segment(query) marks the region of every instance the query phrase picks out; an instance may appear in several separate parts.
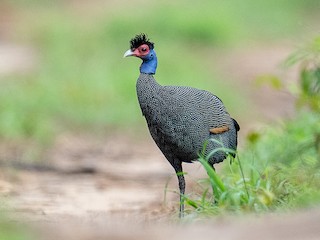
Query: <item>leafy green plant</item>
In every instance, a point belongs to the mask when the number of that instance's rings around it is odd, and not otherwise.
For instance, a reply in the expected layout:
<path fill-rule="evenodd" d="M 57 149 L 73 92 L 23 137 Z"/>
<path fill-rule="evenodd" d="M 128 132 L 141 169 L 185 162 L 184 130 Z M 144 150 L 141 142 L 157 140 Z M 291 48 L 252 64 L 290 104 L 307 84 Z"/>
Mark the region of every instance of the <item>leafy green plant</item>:
<path fill-rule="evenodd" d="M 312 110 L 320 112 L 320 36 L 304 46 L 300 48 L 289 56 L 284 63 L 285 66 L 290 67 L 294 65 L 299 65 L 300 71 L 299 80 L 298 101 L 298 105 L 301 106 L 305 105 L 311 108 Z"/>
<path fill-rule="evenodd" d="M 237 153 L 237 158 L 223 167 L 219 176 L 208 162 L 209 157 L 218 151 L 233 152 L 229 149 L 225 149 L 223 145 L 206 156 L 200 155 L 199 160 L 208 174 L 208 179 L 200 184 L 205 183 L 202 194 L 194 197 L 187 197 L 186 203 L 194 209 L 191 213 L 204 214 L 208 215 L 227 213 L 262 212 L 269 211 L 286 210 L 310 206 L 320 203 L 320 195 L 318 190 L 320 186 L 320 87 L 320 38 L 316 38 L 312 43 L 290 55 L 284 63 L 288 66 L 300 63 L 300 78 L 295 91 L 298 101 L 297 115 L 292 119 L 284 121 L 280 124 L 267 128 L 262 132 L 255 132 L 248 135 L 246 147 Z M 286 87 L 278 77 L 266 74 L 257 81 L 261 84 L 267 83 L 277 89 L 282 89 Z M 208 193 L 211 187 L 212 194 Z M 245 160 L 240 162 L 240 157 Z M 301 108 L 302 105 L 309 108 Z"/>
<path fill-rule="evenodd" d="M 194 208 L 198 213 L 203 214 L 213 213 L 214 214 L 226 212 L 238 212 L 258 210 L 267 210 L 274 200 L 274 195 L 270 189 L 271 184 L 269 179 L 265 177 L 268 173 L 268 169 L 265 169 L 261 172 L 257 170 L 254 165 L 251 165 L 249 177 L 245 177 L 239 156 L 235 160 L 230 156 L 228 168 L 224 170 L 225 175 L 222 177 L 219 176 L 208 162 L 209 155 L 205 157 L 203 155 L 199 157 L 199 161 L 207 172 L 208 173 L 208 177 L 207 181 L 202 181 L 202 185 L 209 185 L 212 190 L 212 195 L 209 194 L 208 187 L 204 187 L 204 193 L 196 200 L 192 200 L 187 197 L 186 203 Z M 210 155 L 217 151 L 224 151 L 230 153 L 231 149 L 225 149 L 221 147 L 210 154 Z"/>
<path fill-rule="evenodd" d="M 277 76 L 270 74 L 261 75 L 256 79 L 256 83 L 259 85 L 267 84 L 276 90 L 287 90 L 296 97 L 297 101 L 297 108 L 305 107 L 309 107 L 311 111 L 315 111 L 320 112 L 320 37 L 316 37 L 314 40 L 306 44 L 299 48 L 287 57 L 287 59 L 281 64 L 285 68 L 289 68 L 297 65 L 299 69 L 298 84 L 292 83 L 290 85 L 286 84 Z"/>
<path fill-rule="evenodd" d="M 259 139 L 253 142 L 249 142 L 246 148 L 239 153 L 237 157 L 224 166 L 219 174 L 212 169 L 211 165 L 207 161 L 208 157 L 200 156 L 199 160 L 202 165 L 208 174 L 208 179 L 199 181 L 199 183 L 202 187 L 202 192 L 191 196 L 186 196 L 186 204 L 190 206 L 189 213 L 204 215 L 220 214 L 227 213 L 264 212 L 268 211 L 287 210 L 295 208 L 304 207 L 319 203 L 320 197 L 318 190 L 320 186 L 320 161 L 319 156 L 320 116 L 317 114 L 308 114 L 302 113 L 295 119 L 275 128 L 270 128 L 258 137 Z M 240 162 L 240 157 L 245 160 Z M 231 151 L 227 149 L 223 150 L 227 152 Z"/>

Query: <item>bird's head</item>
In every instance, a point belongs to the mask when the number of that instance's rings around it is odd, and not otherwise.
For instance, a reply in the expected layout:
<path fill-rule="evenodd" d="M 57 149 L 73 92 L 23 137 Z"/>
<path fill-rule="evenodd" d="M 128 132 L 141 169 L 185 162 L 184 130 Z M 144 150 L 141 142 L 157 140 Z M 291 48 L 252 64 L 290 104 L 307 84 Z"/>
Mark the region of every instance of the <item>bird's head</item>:
<path fill-rule="evenodd" d="M 140 68 L 140 72 L 142 73 L 151 74 L 155 74 L 156 69 L 157 65 L 157 59 L 156 54 L 154 50 L 154 43 L 151 42 L 145 34 L 139 34 L 130 40 L 130 49 L 125 52 L 124 57 L 134 56 L 140 58 L 143 62 Z"/>

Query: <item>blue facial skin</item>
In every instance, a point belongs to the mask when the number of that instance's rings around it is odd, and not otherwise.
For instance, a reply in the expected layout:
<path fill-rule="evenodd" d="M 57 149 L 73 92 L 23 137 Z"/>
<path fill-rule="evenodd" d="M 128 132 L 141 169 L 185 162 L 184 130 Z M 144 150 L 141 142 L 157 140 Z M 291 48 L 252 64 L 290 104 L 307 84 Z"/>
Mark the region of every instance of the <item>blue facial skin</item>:
<path fill-rule="evenodd" d="M 149 53 L 145 56 L 141 58 L 143 61 L 143 62 L 140 67 L 140 73 L 151 74 L 155 74 L 157 66 L 157 57 L 155 52 L 152 48 Z"/>

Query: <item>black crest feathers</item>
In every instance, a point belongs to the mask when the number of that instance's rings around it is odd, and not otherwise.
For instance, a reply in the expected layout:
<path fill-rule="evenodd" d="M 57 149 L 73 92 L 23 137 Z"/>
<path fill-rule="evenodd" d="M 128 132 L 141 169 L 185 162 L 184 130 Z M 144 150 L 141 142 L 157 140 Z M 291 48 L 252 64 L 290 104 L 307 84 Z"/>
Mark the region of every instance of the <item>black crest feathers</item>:
<path fill-rule="evenodd" d="M 135 36 L 135 37 L 130 40 L 130 49 L 133 50 L 137 48 L 143 44 L 147 44 L 151 50 L 152 49 L 154 48 L 154 43 L 149 40 L 146 34 L 142 33 Z"/>

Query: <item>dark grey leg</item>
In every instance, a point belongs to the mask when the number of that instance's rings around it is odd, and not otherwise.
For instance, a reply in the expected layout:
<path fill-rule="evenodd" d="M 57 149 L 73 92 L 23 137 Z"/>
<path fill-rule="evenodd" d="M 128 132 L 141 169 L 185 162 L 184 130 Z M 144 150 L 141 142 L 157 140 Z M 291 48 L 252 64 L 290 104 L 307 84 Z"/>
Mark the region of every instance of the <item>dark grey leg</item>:
<path fill-rule="evenodd" d="M 185 186 L 185 181 L 184 177 L 183 172 L 177 172 L 178 179 L 179 183 L 180 195 L 180 203 L 179 218 L 183 218 L 184 216 L 184 202 Z"/>
<path fill-rule="evenodd" d="M 182 163 L 181 161 L 177 159 L 173 159 L 172 161 L 169 161 L 171 165 L 172 165 L 175 170 L 176 174 L 178 178 L 180 194 L 180 204 L 179 213 L 179 217 L 182 218 L 184 217 L 184 203 L 185 185 L 185 180 L 182 167 Z"/>

